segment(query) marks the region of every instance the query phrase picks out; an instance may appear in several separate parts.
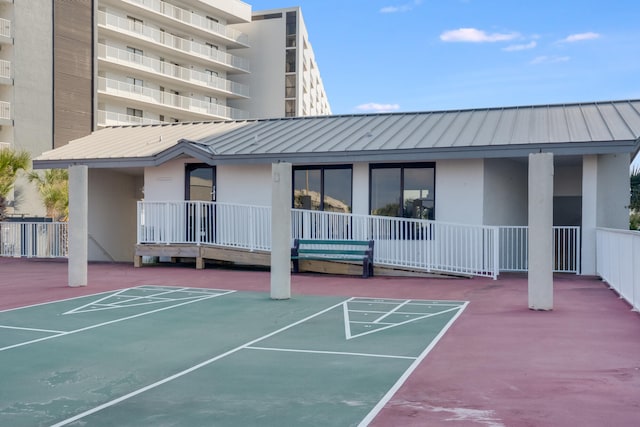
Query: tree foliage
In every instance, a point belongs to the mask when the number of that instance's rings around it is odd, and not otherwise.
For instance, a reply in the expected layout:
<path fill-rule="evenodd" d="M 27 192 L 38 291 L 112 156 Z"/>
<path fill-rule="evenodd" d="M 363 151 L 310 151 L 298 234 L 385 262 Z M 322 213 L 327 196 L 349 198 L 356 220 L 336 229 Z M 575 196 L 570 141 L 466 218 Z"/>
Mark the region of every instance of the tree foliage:
<path fill-rule="evenodd" d="M 637 213 L 640 213 L 640 166 L 632 171 L 630 178 L 631 194 L 631 199 L 630 208 Z"/>
<path fill-rule="evenodd" d="M 16 151 L 12 149 L 2 148 L 0 151 L 0 220 L 3 220 L 6 214 L 7 202 L 7 198 L 14 186 L 17 174 L 21 170 L 25 170 L 29 167 L 30 161 L 30 155 L 24 151 Z"/>
<path fill-rule="evenodd" d="M 36 183 L 39 192 L 47 212 L 47 216 L 52 218 L 55 221 L 65 221 L 68 217 L 68 171 L 65 169 L 49 169 L 41 173 L 33 170 L 28 176 L 29 181 Z"/>
<path fill-rule="evenodd" d="M 631 174 L 630 179 L 631 194 L 630 207 L 631 211 L 630 218 L 630 229 L 635 230 L 640 230 L 640 167 L 634 169 Z"/>

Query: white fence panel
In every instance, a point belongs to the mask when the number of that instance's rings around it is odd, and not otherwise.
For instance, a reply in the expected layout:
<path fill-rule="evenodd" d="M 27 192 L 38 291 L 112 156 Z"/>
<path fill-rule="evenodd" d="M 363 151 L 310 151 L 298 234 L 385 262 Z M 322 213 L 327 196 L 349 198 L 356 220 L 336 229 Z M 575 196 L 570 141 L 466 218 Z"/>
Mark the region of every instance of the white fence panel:
<path fill-rule="evenodd" d="M 430 271 L 458 273 L 493 277 L 497 277 L 498 270 L 497 257 L 498 246 L 497 241 L 498 231 L 497 227 L 476 226 L 442 223 L 433 221 L 403 218 L 360 215 L 293 209 L 292 214 L 292 230 L 293 238 L 315 239 L 336 239 L 375 240 L 374 263 L 392 266 L 415 268 Z"/>
<path fill-rule="evenodd" d="M 191 201 L 173 201 L 171 202 L 138 202 L 138 243 L 169 244 L 211 244 L 248 249 L 270 250 L 271 240 L 270 207 L 225 204 L 213 202 Z"/>
<path fill-rule="evenodd" d="M 634 310 L 640 310 L 640 232 L 635 231 L 612 229 L 596 229 L 596 272 L 606 282 L 623 298 L 630 303 Z"/>
<path fill-rule="evenodd" d="M 496 277 L 499 271 L 527 271 L 527 227 L 499 227 L 453 224 L 417 219 L 387 217 L 292 209 L 292 238 L 355 240 L 375 240 L 374 263 L 391 266 L 406 267 L 438 272 L 447 272 Z M 176 201 L 172 202 L 139 202 L 138 215 L 138 243 L 166 243 L 211 244 L 248 249 L 271 250 L 271 209 L 267 207 L 206 202 Z M 580 261 L 580 227 L 554 227 L 554 271 L 579 273 Z"/>
<path fill-rule="evenodd" d="M 500 235 L 499 240 L 500 252 L 500 271 L 517 271 L 524 272 L 528 271 L 528 226 L 500 226 L 499 231 Z M 554 241 L 554 264 L 553 271 L 556 272 L 580 273 L 581 253 L 581 236 L 580 227 L 570 226 L 553 226 Z"/>
<path fill-rule="evenodd" d="M 7 257 L 52 258 L 62 258 L 68 256 L 68 230 L 67 223 L 61 222 L 0 222 L 0 256 Z"/>

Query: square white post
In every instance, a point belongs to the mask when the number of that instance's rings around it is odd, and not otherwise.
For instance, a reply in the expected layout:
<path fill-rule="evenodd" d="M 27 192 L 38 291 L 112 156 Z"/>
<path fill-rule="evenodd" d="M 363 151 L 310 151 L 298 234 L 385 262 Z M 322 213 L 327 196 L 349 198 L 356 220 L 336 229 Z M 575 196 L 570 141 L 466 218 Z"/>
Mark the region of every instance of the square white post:
<path fill-rule="evenodd" d="M 68 252 L 68 284 L 70 287 L 87 286 L 88 256 L 88 167 L 85 165 L 75 165 L 69 167 L 69 220 L 68 227 L 69 239 L 68 243 L 69 247 Z"/>
<path fill-rule="evenodd" d="M 582 216 L 581 239 L 582 243 L 581 264 L 581 274 L 586 275 L 596 275 L 596 233 L 598 205 L 598 159 L 597 155 L 583 155 L 582 178 Z"/>
<path fill-rule="evenodd" d="M 291 295 L 291 206 L 292 184 L 292 167 L 290 163 L 273 163 L 272 168 L 272 196 L 271 219 L 271 257 L 270 290 L 271 299 L 289 299 Z"/>
<path fill-rule="evenodd" d="M 554 170 L 552 153 L 536 153 L 529 156 L 528 192 L 528 304 L 530 309 L 537 310 L 553 310 L 553 266 L 554 256 L 553 233 L 553 182 Z"/>

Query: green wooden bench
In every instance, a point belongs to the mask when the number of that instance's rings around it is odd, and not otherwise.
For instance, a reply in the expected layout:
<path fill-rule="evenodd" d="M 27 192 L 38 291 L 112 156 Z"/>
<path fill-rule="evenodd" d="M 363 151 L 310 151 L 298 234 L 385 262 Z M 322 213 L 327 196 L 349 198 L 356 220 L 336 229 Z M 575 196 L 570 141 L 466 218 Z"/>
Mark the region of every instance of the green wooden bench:
<path fill-rule="evenodd" d="M 291 250 L 291 257 L 293 264 L 293 273 L 299 273 L 299 260 L 341 261 L 357 261 L 363 263 L 363 278 L 373 276 L 373 255 L 374 241 L 350 240 L 328 240 L 306 239 L 295 239 L 293 248 Z"/>

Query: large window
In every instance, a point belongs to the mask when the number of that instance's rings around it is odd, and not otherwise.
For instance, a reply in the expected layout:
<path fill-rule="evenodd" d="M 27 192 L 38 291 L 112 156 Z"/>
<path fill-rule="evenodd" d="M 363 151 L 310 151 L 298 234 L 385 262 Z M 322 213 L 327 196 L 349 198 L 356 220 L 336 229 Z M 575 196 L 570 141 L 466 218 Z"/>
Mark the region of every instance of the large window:
<path fill-rule="evenodd" d="M 333 166 L 319 167 L 310 166 L 308 167 L 295 167 L 293 171 L 293 208 L 349 213 L 352 211 L 352 170 L 351 166 Z"/>
<path fill-rule="evenodd" d="M 372 215 L 425 219 L 435 219 L 435 165 L 431 163 L 421 163 L 419 164 L 373 164 L 370 168 L 370 211 Z"/>

